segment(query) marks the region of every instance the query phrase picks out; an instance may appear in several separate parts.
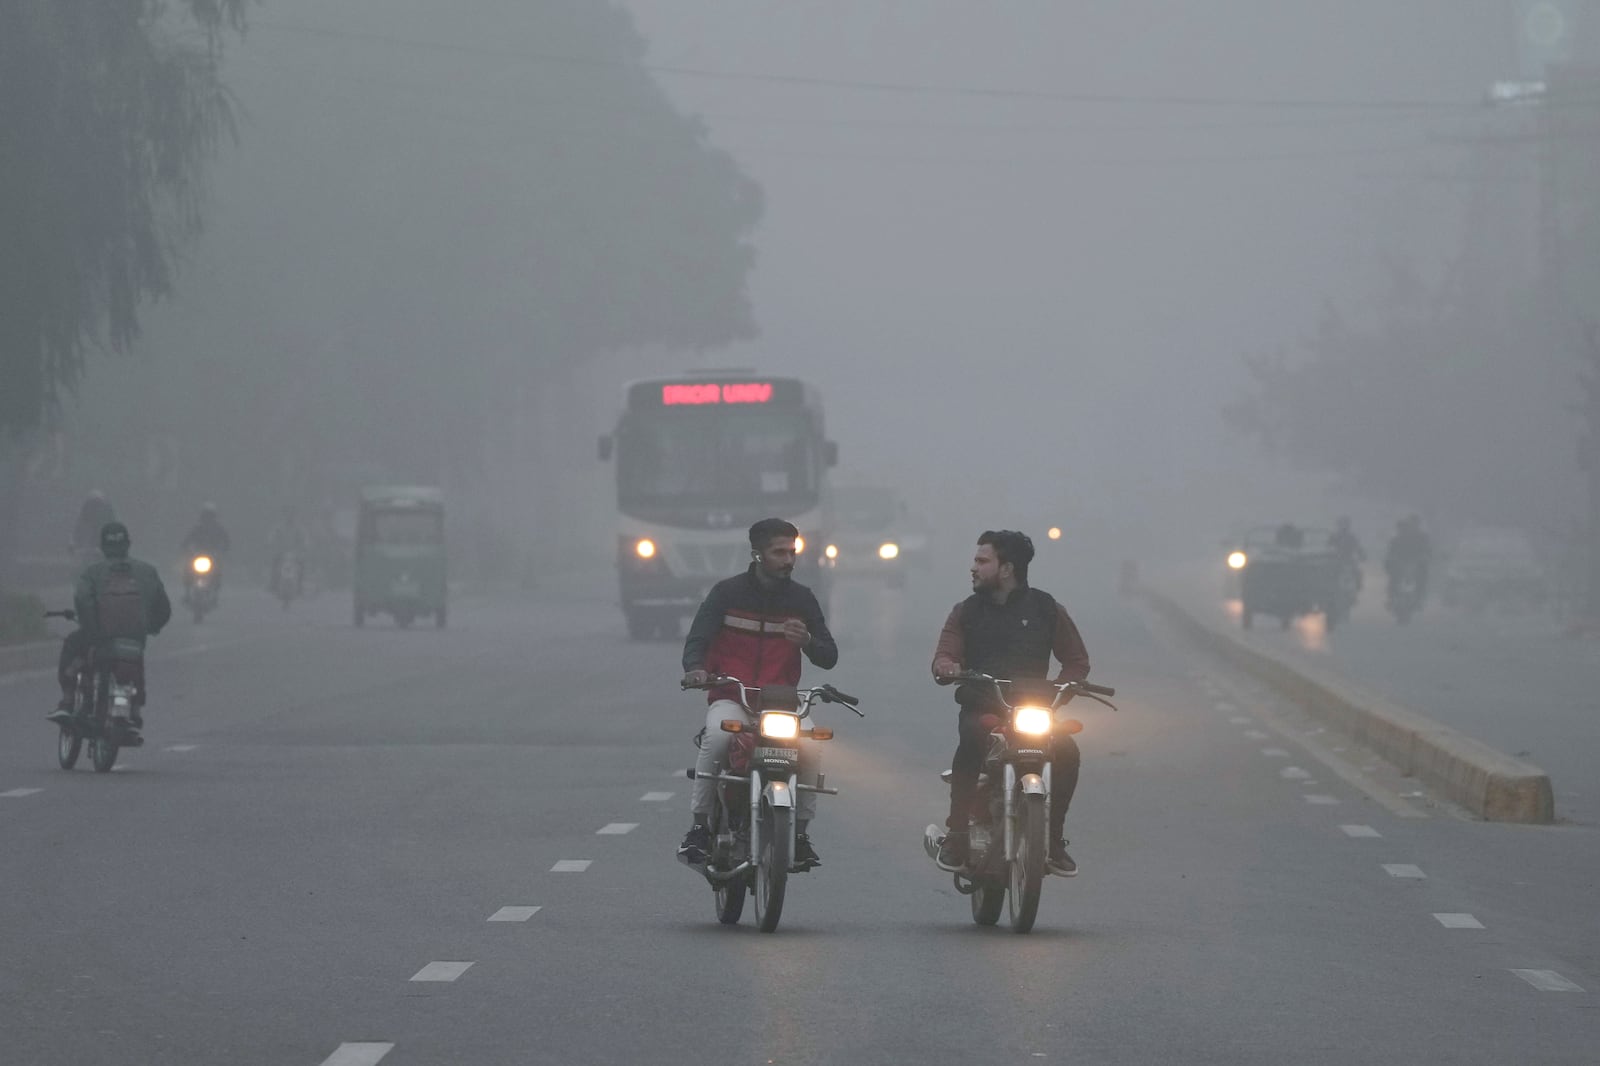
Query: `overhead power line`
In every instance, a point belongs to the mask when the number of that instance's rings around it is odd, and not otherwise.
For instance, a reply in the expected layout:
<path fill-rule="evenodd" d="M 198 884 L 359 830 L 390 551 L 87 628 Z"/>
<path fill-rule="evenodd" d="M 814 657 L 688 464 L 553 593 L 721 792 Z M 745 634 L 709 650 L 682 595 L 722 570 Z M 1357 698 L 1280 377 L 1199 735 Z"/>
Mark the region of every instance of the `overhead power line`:
<path fill-rule="evenodd" d="M 1415 98 L 1322 99 L 1072 92 L 999 87 L 831 78 L 789 74 L 747 72 L 563 55 L 504 46 L 419 40 L 365 31 L 258 20 L 251 26 L 273 32 L 350 40 L 390 47 L 497 57 L 522 61 L 584 67 L 621 67 L 641 69 L 662 76 L 742 83 L 756 83 L 883 94 L 947 96 L 1108 106 L 1165 106 L 1207 108 L 1380 111 L 1467 112 L 1481 110 L 1481 101 Z"/>

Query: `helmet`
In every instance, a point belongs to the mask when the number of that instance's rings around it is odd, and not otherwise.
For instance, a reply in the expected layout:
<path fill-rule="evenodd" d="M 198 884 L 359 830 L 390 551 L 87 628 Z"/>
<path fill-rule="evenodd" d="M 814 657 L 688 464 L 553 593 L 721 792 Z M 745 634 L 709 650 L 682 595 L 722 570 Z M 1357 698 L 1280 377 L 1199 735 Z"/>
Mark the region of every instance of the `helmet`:
<path fill-rule="evenodd" d="M 105 523 L 100 532 L 100 544 L 103 555 L 109 559 L 124 559 L 128 556 L 131 544 L 131 539 L 127 527 L 119 521 Z"/>

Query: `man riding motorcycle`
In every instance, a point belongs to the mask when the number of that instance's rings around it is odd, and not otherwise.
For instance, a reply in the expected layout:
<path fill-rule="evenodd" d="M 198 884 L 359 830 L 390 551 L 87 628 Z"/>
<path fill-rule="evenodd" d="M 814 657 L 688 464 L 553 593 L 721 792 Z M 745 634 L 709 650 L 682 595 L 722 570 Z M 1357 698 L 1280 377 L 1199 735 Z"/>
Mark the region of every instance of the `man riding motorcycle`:
<path fill-rule="evenodd" d="M 71 549 L 76 558 L 95 552 L 99 545 L 100 534 L 106 524 L 116 520 L 114 509 L 103 491 L 95 489 L 90 492 L 81 505 L 72 536 Z"/>
<path fill-rule="evenodd" d="M 1388 581 L 1387 594 L 1391 601 L 1395 598 L 1399 582 L 1409 569 L 1415 573 L 1417 586 L 1416 596 L 1419 603 L 1425 598 L 1429 565 L 1431 558 L 1431 541 L 1420 525 L 1420 518 L 1416 515 L 1409 515 L 1399 521 L 1387 548 L 1384 565 Z"/>
<path fill-rule="evenodd" d="M 309 551 L 310 539 L 305 529 L 299 524 L 294 507 L 284 507 L 280 521 L 268 534 L 268 547 L 271 558 L 270 584 L 272 591 L 278 592 L 278 583 L 282 577 L 283 563 L 286 557 L 292 557 L 297 560 L 302 571 Z M 298 578 L 303 582 L 303 571 Z M 299 593 L 300 589 L 296 587 L 295 592 Z"/>
<path fill-rule="evenodd" d="M 218 507 L 215 503 L 207 502 L 203 506 L 196 522 L 182 542 L 181 549 L 186 560 L 192 560 L 198 556 L 205 556 L 211 559 L 212 565 L 210 572 L 215 590 L 220 593 L 222 570 L 222 559 L 231 548 L 231 538 L 220 522 Z M 193 568 L 186 570 L 186 581 L 193 578 Z"/>
<path fill-rule="evenodd" d="M 820 669 L 832 669 L 839 653 L 816 598 L 809 588 L 793 580 L 798 529 L 783 519 L 766 518 L 749 527 L 752 562 L 746 572 L 717 583 L 700 606 L 686 637 L 682 660 L 685 684 L 702 684 L 714 675 L 736 676 L 752 686 L 798 684 L 802 667 L 801 653 Z M 712 689 L 696 765 L 696 777 L 691 796 L 692 823 L 677 851 L 690 864 L 703 863 L 711 845 L 708 821 L 713 805 L 715 783 L 708 776 L 724 770 L 731 737 L 719 727 L 724 719 L 747 717 L 735 686 Z M 802 790 L 798 797 L 795 862 L 819 867 L 820 862 L 807 830 L 816 808 L 816 793 Z M 820 752 L 809 742 L 800 745 L 800 781 L 814 785 L 820 772 Z"/>
<path fill-rule="evenodd" d="M 131 541 L 127 527 L 118 521 L 104 525 L 99 540 L 104 559 L 88 567 L 77 580 L 73 602 L 79 627 L 65 638 L 58 661 L 58 680 L 63 698 L 46 719 L 60 726 L 72 719 L 78 672 L 93 645 L 108 639 L 136 640 L 142 648 L 147 637 L 158 634 L 171 618 L 172 607 L 155 566 L 129 557 Z M 141 669 L 128 722 L 136 730 L 143 727 L 142 710 L 148 692 Z"/>
<path fill-rule="evenodd" d="M 956 605 L 941 628 L 932 664 L 934 678 L 950 679 L 970 670 L 1010 680 L 1046 678 L 1052 655 L 1062 663 L 1056 682 L 1082 680 L 1089 674 L 1089 658 L 1078 629 L 1066 610 L 1048 593 L 1028 586 L 1027 571 L 1035 552 L 1030 537 L 1014 530 L 987 531 L 980 536 L 971 568 L 972 596 Z M 957 689 L 959 743 L 951 763 L 949 828 L 938 855 L 939 864 L 956 870 L 967 865 L 969 857 L 968 823 L 991 727 L 983 721 L 985 715 L 1003 714 L 991 688 L 966 683 Z M 1065 876 L 1075 876 L 1078 867 L 1065 848 L 1064 819 L 1078 782 L 1081 755 L 1071 735 L 1059 734 L 1053 741 L 1048 869 Z"/>

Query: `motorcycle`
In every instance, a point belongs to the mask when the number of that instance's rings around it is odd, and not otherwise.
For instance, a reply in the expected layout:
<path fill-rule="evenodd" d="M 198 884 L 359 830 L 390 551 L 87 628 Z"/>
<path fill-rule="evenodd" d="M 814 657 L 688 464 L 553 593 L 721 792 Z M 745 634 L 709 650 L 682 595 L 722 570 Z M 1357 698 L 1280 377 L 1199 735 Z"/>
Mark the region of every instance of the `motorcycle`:
<path fill-rule="evenodd" d="M 811 866 L 794 861 L 796 797 L 801 790 L 836 796 L 839 790 L 825 787 L 820 777 L 816 786 L 798 782 L 799 743 L 802 739 L 821 741 L 832 739 L 833 729 L 823 726 L 803 727 L 814 702 L 843 704 L 860 718 L 859 700 L 828 685 L 802 689 L 773 685 L 754 687 L 730 676 L 715 676 L 700 684 L 683 685 L 685 689 L 706 689 L 737 685 L 745 716 L 721 721 L 721 730 L 733 734 L 727 770 L 718 774 L 709 824 L 712 845 L 703 865 L 680 859 L 703 875 L 713 889 L 716 915 L 721 924 L 737 924 L 748 892 L 754 896 L 755 919 L 761 932 L 775 932 L 781 917 L 789 874 L 807 872 Z M 686 776 L 694 780 L 697 771 L 690 767 Z"/>
<path fill-rule="evenodd" d="M 274 565 L 272 582 L 274 595 L 279 599 L 284 609 L 288 609 L 292 600 L 304 594 L 304 561 L 298 553 L 290 551 L 279 555 Z"/>
<path fill-rule="evenodd" d="M 1056 711 L 1070 695 L 1083 695 L 1116 710 L 1108 698 L 1115 695 L 1115 689 L 1082 681 L 1055 683 L 1046 680 L 1012 681 L 969 671 L 940 682 L 946 684 L 973 682 L 990 686 L 1004 715 L 989 715 L 990 745 L 982 765 L 969 826 L 969 858 L 966 867 L 955 869 L 937 863 L 946 830 L 933 824 L 926 827 L 923 843 L 928 856 L 953 877 L 956 890 L 970 898 L 973 922 L 986 926 L 996 925 L 1003 907 L 1008 910 L 1011 930 L 1026 934 L 1034 926 L 1045 874 L 1049 842 L 1047 835 L 1052 797 L 1050 752 L 1053 735 L 1080 733 L 1083 724 L 1075 719 L 1056 720 Z M 952 773 L 946 769 L 940 776 L 947 783 Z"/>
<path fill-rule="evenodd" d="M 64 771 L 75 768 L 83 746 L 87 741 L 92 767 L 98 773 L 109 772 L 115 765 L 121 748 L 143 746 L 143 737 L 131 724 L 138 686 L 142 683 L 143 649 L 137 641 L 113 639 L 92 646 L 78 670 L 72 720 L 59 726 L 58 763 Z M 46 617 L 76 621 L 76 611 L 66 610 L 46 613 Z"/>
<path fill-rule="evenodd" d="M 191 611 L 195 623 L 200 623 L 205 615 L 217 607 L 220 595 L 218 565 L 210 555 L 196 554 L 189 561 L 185 569 L 183 602 Z"/>
<path fill-rule="evenodd" d="M 1390 577 L 1387 594 L 1386 605 L 1398 624 L 1405 625 L 1422 606 L 1424 593 L 1422 573 L 1419 566 L 1413 563 L 1398 565 Z"/>

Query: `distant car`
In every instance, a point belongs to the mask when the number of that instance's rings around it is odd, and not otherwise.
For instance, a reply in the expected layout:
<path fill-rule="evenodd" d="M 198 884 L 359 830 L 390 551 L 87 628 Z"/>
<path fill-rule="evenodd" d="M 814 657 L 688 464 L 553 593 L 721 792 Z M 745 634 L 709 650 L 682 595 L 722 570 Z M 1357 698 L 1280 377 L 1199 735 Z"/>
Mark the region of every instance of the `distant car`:
<path fill-rule="evenodd" d="M 1261 614 L 1277 618 L 1284 629 L 1300 616 L 1321 612 L 1329 629 L 1339 624 L 1349 612 L 1349 591 L 1341 581 L 1343 568 L 1336 553 L 1328 546 L 1329 531 L 1286 524 L 1251 528 L 1227 554 L 1226 563 L 1230 573 L 1237 574 L 1242 626 L 1251 629 L 1256 615 Z"/>
<path fill-rule="evenodd" d="M 1549 587 L 1544 567 L 1530 538 L 1517 529 L 1478 527 L 1464 530 L 1451 547 L 1437 578 L 1437 588 L 1441 602 L 1447 606 L 1475 612 L 1491 606 L 1503 610 L 1530 609 L 1540 607 L 1548 597 Z"/>
<path fill-rule="evenodd" d="M 926 567 L 929 537 L 926 525 L 912 515 L 906 503 L 893 488 L 873 486 L 847 486 L 834 489 L 832 496 L 832 537 L 824 547 L 822 565 L 841 579 L 856 577 L 883 580 L 892 587 L 905 587 L 910 569 Z"/>

